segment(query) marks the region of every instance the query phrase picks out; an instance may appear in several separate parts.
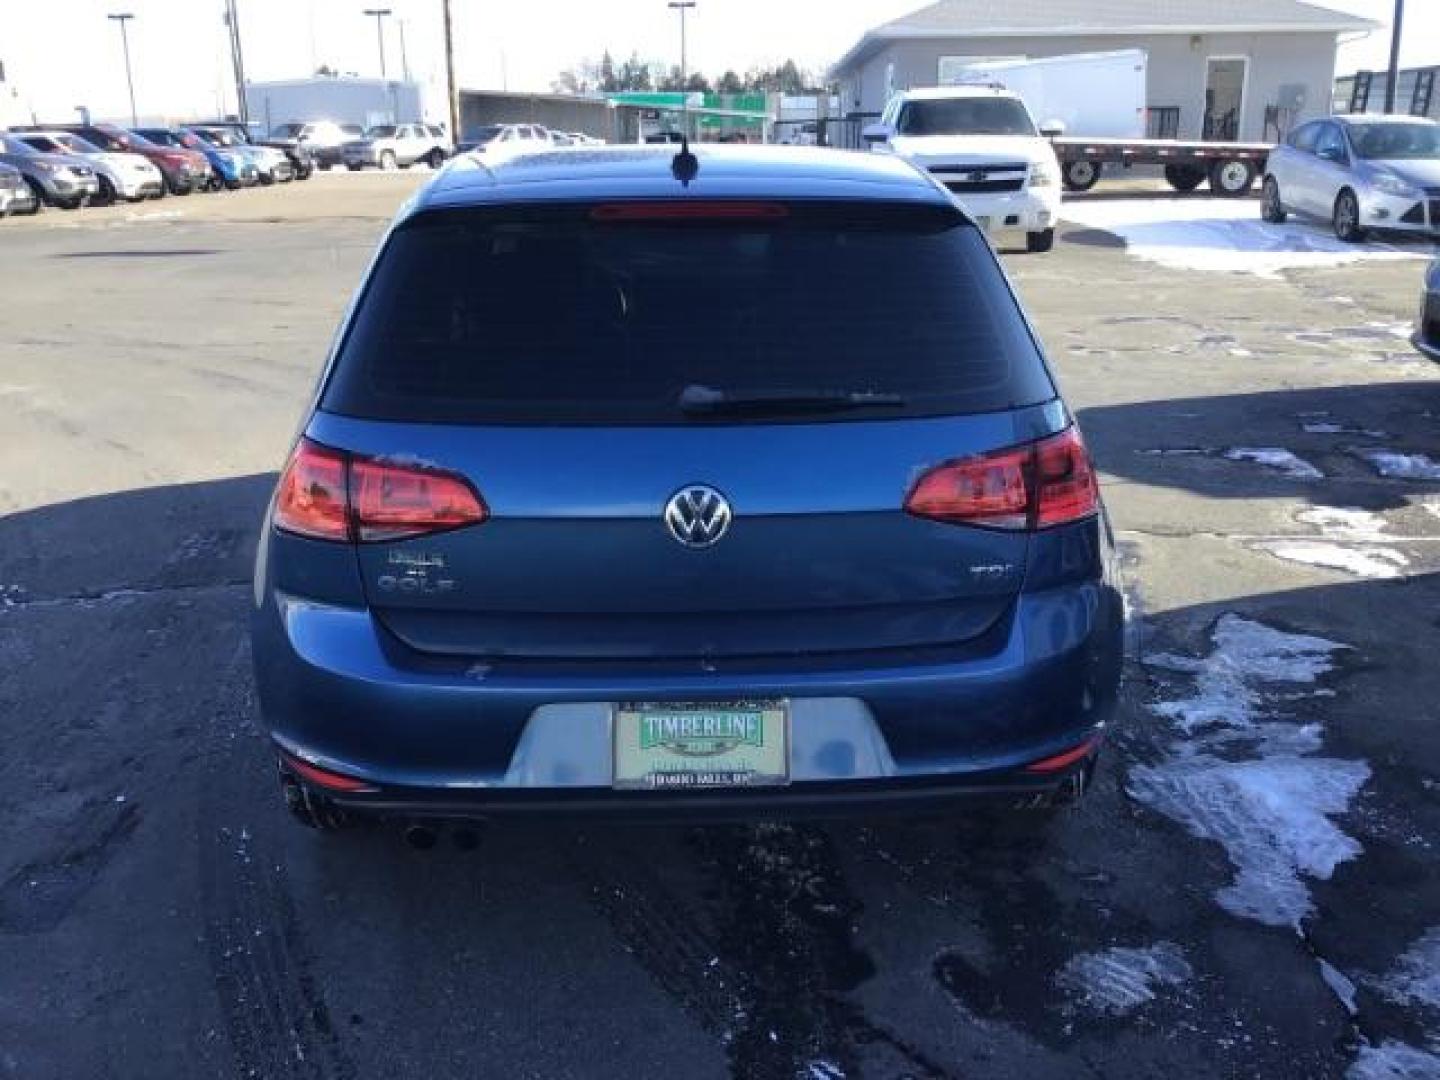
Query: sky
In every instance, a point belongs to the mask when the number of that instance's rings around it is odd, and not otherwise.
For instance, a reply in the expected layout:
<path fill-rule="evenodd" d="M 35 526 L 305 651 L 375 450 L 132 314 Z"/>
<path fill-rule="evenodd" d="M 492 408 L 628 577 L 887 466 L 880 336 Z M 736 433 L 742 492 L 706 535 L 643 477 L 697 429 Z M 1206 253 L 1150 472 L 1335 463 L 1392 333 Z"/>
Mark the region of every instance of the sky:
<path fill-rule="evenodd" d="M 119 28 L 105 14 L 127 10 L 137 109 L 144 116 L 177 118 L 234 111 L 234 87 L 219 0 L 0 0 L 0 62 L 5 65 L 11 110 L 53 120 L 74 118 L 76 106 L 87 105 L 96 117 L 125 117 L 129 112 Z M 678 19 L 662 0 L 453 0 L 458 80 L 466 88 L 548 90 L 557 72 L 609 50 L 618 58 L 631 54 L 668 65 L 678 62 Z M 387 71 L 392 78 L 401 73 L 401 26 L 411 75 L 433 87 L 433 102 L 443 102 L 441 0 L 238 0 L 247 77 L 255 81 L 305 76 L 322 64 L 366 76 L 379 75 L 376 21 L 363 15 L 365 7 L 389 7 L 394 14 L 384 21 Z M 840 57 L 868 28 L 924 5 L 923 0 L 700 0 L 688 16 L 689 67 L 711 74 L 794 59 L 803 67 L 820 70 Z M 1363 41 L 1341 45 L 1339 72 L 1386 66 L 1389 44 L 1388 23 L 1394 0 L 1328 0 L 1328 6 L 1373 18 L 1387 25 Z M 1409 0 L 1401 58 L 1404 64 L 1440 63 L 1440 0 Z"/>

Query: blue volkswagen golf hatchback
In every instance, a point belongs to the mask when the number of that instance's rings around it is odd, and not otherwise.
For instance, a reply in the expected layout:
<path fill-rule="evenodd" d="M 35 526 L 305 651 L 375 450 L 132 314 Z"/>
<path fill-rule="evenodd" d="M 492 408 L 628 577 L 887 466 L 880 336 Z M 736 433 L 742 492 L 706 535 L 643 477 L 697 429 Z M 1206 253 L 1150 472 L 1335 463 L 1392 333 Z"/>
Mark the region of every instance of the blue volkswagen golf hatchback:
<path fill-rule="evenodd" d="M 488 167 L 462 157 L 397 215 L 345 319 L 264 523 L 254 584 L 253 649 L 264 725 L 275 742 L 284 798 L 303 822 L 328 829 L 360 815 L 420 822 L 522 813 L 745 817 L 891 808 L 922 810 L 981 795 L 1020 807 L 1073 801 L 1090 776 L 1120 675 L 1122 617 L 1110 534 L 1090 459 L 1030 328 L 985 237 L 930 177 L 892 156 L 725 146 L 555 150 Z"/>

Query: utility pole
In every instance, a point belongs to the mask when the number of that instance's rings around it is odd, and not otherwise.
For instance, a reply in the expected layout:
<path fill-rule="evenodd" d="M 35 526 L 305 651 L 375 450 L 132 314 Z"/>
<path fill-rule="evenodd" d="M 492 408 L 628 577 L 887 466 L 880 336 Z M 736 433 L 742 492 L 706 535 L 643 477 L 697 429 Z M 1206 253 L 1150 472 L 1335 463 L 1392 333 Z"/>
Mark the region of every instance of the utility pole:
<path fill-rule="evenodd" d="M 392 14 L 391 9 L 364 9 L 364 15 L 368 17 L 374 17 L 376 21 L 379 52 L 380 76 L 382 80 L 387 79 L 386 71 L 383 26 L 383 19 Z"/>
<path fill-rule="evenodd" d="M 248 124 L 249 117 L 245 89 L 245 77 L 242 46 L 238 16 L 237 0 L 225 0 L 224 21 L 228 29 L 236 88 L 237 106 L 236 115 L 241 124 Z"/>
<path fill-rule="evenodd" d="M 138 126 L 138 115 L 135 102 L 132 71 L 128 43 L 127 23 L 135 17 L 132 12 L 108 14 L 107 18 L 118 23 L 120 28 L 130 107 L 132 126 Z"/>
<path fill-rule="evenodd" d="M 408 55 L 406 46 L 405 27 L 405 22 L 404 18 L 399 18 L 398 22 L 401 52 L 402 56 L 402 75 L 403 79 L 406 83 L 410 82 L 411 77 L 408 65 Z"/>
<path fill-rule="evenodd" d="M 1399 69 L 1399 59 L 1405 0 L 1395 0 L 1392 36 L 1385 101 L 1385 114 L 1394 113 Z"/>
<path fill-rule="evenodd" d="M 682 98 L 682 135 L 687 141 L 690 134 L 690 120 L 688 110 L 688 75 L 686 41 L 686 13 L 696 7 L 696 0 L 669 0 L 667 7 L 678 12 L 680 25 L 680 79 Z"/>
<path fill-rule="evenodd" d="M 444 45 L 446 68 L 448 106 L 450 125 L 450 136 L 452 143 L 460 141 L 460 109 L 455 77 L 451 0 L 442 0 L 443 10 Z"/>
<path fill-rule="evenodd" d="M 686 48 L 686 15 L 689 10 L 696 7 L 696 0 L 669 0 L 668 8 L 678 11 L 680 23 L 680 64 L 682 92 L 688 81 L 688 74 Z"/>

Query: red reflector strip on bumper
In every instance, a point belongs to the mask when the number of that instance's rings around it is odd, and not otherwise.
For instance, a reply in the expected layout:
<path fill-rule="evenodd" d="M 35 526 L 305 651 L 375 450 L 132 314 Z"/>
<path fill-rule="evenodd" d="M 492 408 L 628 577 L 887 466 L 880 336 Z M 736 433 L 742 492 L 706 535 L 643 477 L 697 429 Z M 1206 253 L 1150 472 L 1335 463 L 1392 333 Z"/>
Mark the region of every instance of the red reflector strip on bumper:
<path fill-rule="evenodd" d="M 302 779 L 318 787 L 339 792 L 374 792 L 379 790 L 376 786 L 367 782 L 325 770 L 300 760 L 287 753 L 282 755 L 285 764 Z"/>
<path fill-rule="evenodd" d="M 1061 771 L 1081 761 L 1093 752 L 1099 743 L 1099 737 L 1092 737 L 1074 748 L 1057 755 L 1042 759 L 1025 766 L 1025 771 L 1033 773 L 1052 773 Z"/>

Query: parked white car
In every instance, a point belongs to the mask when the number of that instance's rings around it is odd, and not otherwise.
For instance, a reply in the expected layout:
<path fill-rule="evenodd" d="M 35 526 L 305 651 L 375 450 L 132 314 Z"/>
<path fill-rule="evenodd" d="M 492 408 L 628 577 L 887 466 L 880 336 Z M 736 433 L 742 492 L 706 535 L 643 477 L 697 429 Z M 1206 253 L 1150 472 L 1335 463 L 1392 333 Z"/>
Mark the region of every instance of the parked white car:
<path fill-rule="evenodd" d="M 1392 230 L 1440 235 L 1440 123 L 1425 118 L 1399 115 L 1357 114 L 1331 117 L 1300 125 L 1268 156 L 1260 209 L 1264 220 L 1280 224 L 1292 212 L 1329 221 L 1337 237 L 1348 242 L 1362 241 L 1370 230 Z"/>
<path fill-rule="evenodd" d="M 1023 231 L 1031 253 L 1051 250 L 1061 201 L 1060 167 L 1049 138 L 1063 133 L 1063 125 L 1054 122 L 1038 129 L 1023 100 L 1013 92 L 994 86 L 963 85 L 908 90 L 890 99 L 879 121 L 864 128 L 863 136 L 875 151 L 899 154 L 927 170 L 942 184 L 975 222 L 988 232 Z"/>
<path fill-rule="evenodd" d="M 40 152 L 77 155 L 86 158 L 95 170 L 99 185 L 99 200 L 113 203 L 117 198 L 132 201 L 158 197 L 164 191 L 164 181 L 161 172 L 143 156 L 132 153 L 105 151 L 73 133 L 47 130 L 16 132 L 17 138 Z"/>

